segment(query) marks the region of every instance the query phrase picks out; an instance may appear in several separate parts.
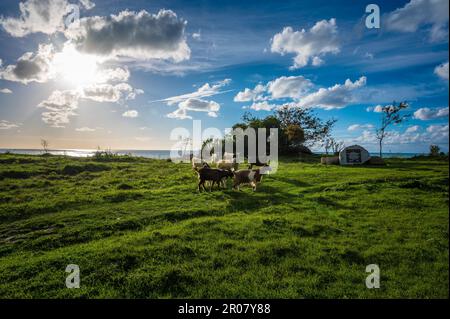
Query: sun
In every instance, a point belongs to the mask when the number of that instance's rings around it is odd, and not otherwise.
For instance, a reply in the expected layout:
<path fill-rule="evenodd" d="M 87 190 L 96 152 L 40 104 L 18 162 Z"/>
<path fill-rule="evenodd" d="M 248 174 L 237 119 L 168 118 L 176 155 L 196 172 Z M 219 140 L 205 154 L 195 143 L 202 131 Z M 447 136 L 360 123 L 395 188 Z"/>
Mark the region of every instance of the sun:
<path fill-rule="evenodd" d="M 65 46 L 61 52 L 55 54 L 53 62 L 53 66 L 57 75 L 64 81 L 69 83 L 77 87 L 82 87 L 94 83 L 98 80 L 99 74 L 98 64 L 99 62 L 96 56 L 81 53 L 72 46 Z"/>

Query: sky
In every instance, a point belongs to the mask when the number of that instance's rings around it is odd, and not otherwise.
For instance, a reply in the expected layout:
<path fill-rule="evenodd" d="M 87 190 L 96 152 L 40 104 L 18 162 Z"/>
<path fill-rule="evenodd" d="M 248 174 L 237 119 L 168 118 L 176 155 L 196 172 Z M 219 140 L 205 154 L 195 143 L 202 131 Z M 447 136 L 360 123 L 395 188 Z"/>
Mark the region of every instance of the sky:
<path fill-rule="evenodd" d="M 377 151 L 375 132 L 381 117 L 380 109 L 395 102 L 408 101 L 407 121 L 391 128 L 384 147 L 385 152 L 427 152 L 431 144 L 438 144 L 443 151 L 448 152 L 448 105 L 449 91 L 448 50 L 448 0 L 374 1 L 220 1 L 216 1 L 28 0 L 20 1 L 1 0 L 0 8 L 0 148 L 39 148 L 41 138 L 46 139 L 53 149 L 92 149 L 96 148 L 157 150 L 170 148 L 175 144 L 173 129 L 182 128 L 192 131 L 193 121 L 200 120 L 202 129 L 217 128 L 222 131 L 240 121 L 245 111 L 264 118 L 283 105 L 312 109 L 322 120 L 337 119 L 332 136 L 348 145 L 359 144 L 371 151 Z M 379 28 L 367 28 L 366 6 L 375 3 L 381 12 Z"/>

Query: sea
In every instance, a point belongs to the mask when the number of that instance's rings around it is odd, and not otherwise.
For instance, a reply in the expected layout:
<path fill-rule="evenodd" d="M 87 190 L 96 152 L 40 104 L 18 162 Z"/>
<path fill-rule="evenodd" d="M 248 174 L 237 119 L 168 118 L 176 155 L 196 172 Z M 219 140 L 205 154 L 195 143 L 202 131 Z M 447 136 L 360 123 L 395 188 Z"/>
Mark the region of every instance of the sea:
<path fill-rule="evenodd" d="M 166 159 L 170 158 L 171 150 L 111 150 L 111 152 L 121 155 L 129 155 L 137 157 L 151 158 L 156 159 Z M 47 151 L 53 155 L 60 155 L 76 157 L 89 157 L 94 155 L 97 150 L 95 149 L 55 149 Z M 30 155 L 40 155 L 44 152 L 40 149 L 10 149 L 0 148 L 0 153 L 10 153 Z M 423 153 L 394 153 L 388 152 L 383 154 L 383 158 L 411 158 L 418 155 L 423 155 Z M 373 156 L 378 156 L 378 153 L 374 152 L 369 154 Z"/>

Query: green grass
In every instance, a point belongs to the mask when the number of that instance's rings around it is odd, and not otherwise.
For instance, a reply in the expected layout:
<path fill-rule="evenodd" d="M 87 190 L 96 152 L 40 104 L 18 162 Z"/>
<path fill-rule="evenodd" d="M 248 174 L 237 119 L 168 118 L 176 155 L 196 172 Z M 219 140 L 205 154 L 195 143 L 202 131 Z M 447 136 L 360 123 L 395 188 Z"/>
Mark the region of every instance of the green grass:
<path fill-rule="evenodd" d="M 45 156 L 0 155 L 0 298 L 313 298 L 448 298 L 449 281 L 448 274 L 448 161 L 435 159 L 401 160 L 392 158 L 385 167 L 357 167 L 323 166 L 314 158 L 306 162 L 290 159 L 282 160 L 277 174 L 265 177 L 255 193 L 248 187 L 239 192 L 231 190 L 198 193 L 196 189 L 197 178 L 188 164 L 174 164 L 166 161 L 125 157 L 99 161 L 51 156 Z M 67 289 L 65 285 L 67 264 L 78 264 L 81 271 L 81 289 Z M 378 264 L 381 271 L 381 289 L 367 289 L 365 284 L 367 264 Z"/>

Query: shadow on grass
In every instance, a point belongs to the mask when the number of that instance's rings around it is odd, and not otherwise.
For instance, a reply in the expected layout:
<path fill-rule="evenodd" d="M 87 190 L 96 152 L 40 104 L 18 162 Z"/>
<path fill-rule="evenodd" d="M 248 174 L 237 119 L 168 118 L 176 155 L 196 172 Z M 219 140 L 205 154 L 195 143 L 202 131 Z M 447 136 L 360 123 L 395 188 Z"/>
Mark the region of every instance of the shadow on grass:
<path fill-rule="evenodd" d="M 297 187 L 306 187 L 310 186 L 310 184 L 302 181 L 291 178 L 289 178 L 278 176 L 272 176 L 271 178 L 275 181 L 279 181 L 281 182 L 290 184 Z"/>
<path fill-rule="evenodd" d="M 233 190 L 225 192 L 230 198 L 229 204 L 227 210 L 232 211 L 240 210 L 251 211 L 257 210 L 266 207 L 273 205 L 277 205 L 287 203 L 292 203 L 296 200 L 298 200 L 299 196 L 291 193 L 285 192 L 280 192 L 278 188 L 272 187 L 268 185 L 262 185 L 259 185 L 256 192 L 254 192 L 250 189 L 246 187 L 242 187 L 240 191 Z"/>

